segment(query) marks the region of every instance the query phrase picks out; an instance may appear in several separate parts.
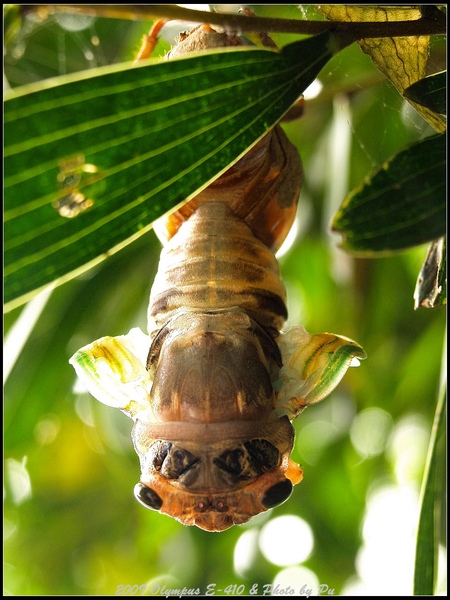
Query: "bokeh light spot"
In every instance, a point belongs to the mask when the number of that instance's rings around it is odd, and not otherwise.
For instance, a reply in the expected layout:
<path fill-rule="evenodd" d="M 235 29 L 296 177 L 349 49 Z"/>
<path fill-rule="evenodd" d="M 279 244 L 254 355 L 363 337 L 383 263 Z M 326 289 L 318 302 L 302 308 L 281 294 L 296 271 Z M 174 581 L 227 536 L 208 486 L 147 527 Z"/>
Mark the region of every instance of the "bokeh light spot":
<path fill-rule="evenodd" d="M 262 529 L 259 538 L 259 546 L 262 553 L 267 560 L 278 566 L 288 566 L 303 562 L 309 557 L 312 551 L 314 543 L 313 533 L 308 523 L 299 517 L 292 515 L 285 515 L 271 519 Z"/>
<path fill-rule="evenodd" d="M 368 500 L 362 531 L 363 542 L 356 559 L 356 569 L 359 576 L 346 583 L 341 595 L 412 595 L 415 547 L 415 529 L 418 511 L 418 494 L 412 487 L 391 485 L 382 487 L 372 492 Z"/>
<path fill-rule="evenodd" d="M 7 459 L 5 464 L 6 478 L 13 503 L 17 505 L 21 504 L 32 496 L 32 491 L 31 480 L 26 465 L 26 458 L 25 456 L 21 462 L 11 458 Z"/>
<path fill-rule="evenodd" d="M 234 572 L 241 577 L 244 577 L 254 564 L 258 555 L 258 530 L 254 528 L 244 532 L 239 538 L 235 546 L 234 553 Z"/>
<path fill-rule="evenodd" d="M 405 484 L 413 482 L 419 482 L 422 476 L 429 439 L 429 428 L 423 419 L 418 415 L 408 415 L 397 424 L 389 437 L 387 449 L 387 455 L 393 466 L 397 481 L 401 484 Z"/>
<path fill-rule="evenodd" d="M 303 596 L 306 598 L 312 595 L 318 595 L 319 589 L 319 581 L 315 573 L 306 567 L 300 566 L 292 566 L 279 571 L 275 577 L 272 584 L 272 595 L 282 595 Z M 291 595 L 291 590 L 295 591 Z"/>
<path fill-rule="evenodd" d="M 366 409 L 356 416 L 352 424 L 350 431 L 350 436 L 353 446 L 362 458 L 367 458 L 381 454 L 384 451 L 387 439 L 393 423 L 392 418 L 386 411 L 375 407 Z"/>

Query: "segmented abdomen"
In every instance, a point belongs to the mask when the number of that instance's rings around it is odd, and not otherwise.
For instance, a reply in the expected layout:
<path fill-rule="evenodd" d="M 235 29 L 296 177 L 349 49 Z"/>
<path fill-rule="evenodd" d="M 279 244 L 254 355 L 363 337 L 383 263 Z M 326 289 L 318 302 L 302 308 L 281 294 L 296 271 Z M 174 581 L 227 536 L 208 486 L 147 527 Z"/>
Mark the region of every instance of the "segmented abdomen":
<path fill-rule="evenodd" d="M 274 255 L 253 233 L 247 224 L 234 214 L 226 203 L 211 201 L 200 205 L 194 213 L 183 225 L 162 251 L 158 272 L 151 292 L 149 314 L 159 328 L 180 310 L 192 310 L 202 312 L 225 310 L 239 307 L 275 336 L 282 326 L 287 315 L 285 300 L 285 289 L 280 277 L 279 267 Z"/>

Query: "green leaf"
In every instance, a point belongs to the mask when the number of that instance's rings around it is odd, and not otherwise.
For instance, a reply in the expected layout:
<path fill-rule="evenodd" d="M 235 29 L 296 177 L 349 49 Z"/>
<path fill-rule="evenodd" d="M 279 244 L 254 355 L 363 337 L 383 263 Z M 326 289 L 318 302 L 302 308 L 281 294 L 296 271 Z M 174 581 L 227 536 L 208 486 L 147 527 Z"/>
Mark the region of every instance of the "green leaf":
<path fill-rule="evenodd" d="M 257 142 L 283 115 L 313 80 L 337 48 L 332 35 L 323 34 L 288 45 L 280 52 L 257 49 L 236 49 L 146 65 L 113 67 L 47 82 L 38 88 L 31 86 L 13 93 L 5 105 L 5 302 L 24 301 L 30 293 L 56 280 L 60 283 L 86 269 L 148 230 L 155 219 L 192 196 L 215 178 Z"/>
<path fill-rule="evenodd" d="M 387 163 L 359 188 L 349 194 L 336 214 L 332 223 L 332 229 L 343 236 L 341 247 L 346 250 L 355 254 L 368 256 L 400 250 L 425 243 L 443 236 L 446 230 L 446 134 L 439 134 L 417 142 L 393 157 Z"/>
<path fill-rule="evenodd" d="M 422 485 L 420 503 L 420 512 L 417 536 L 414 581 L 414 595 L 433 595 L 435 591 L 436 574 L 437 570 L 438 542 L 437 528 L 441 525 L 437 524 L 436 505 L 436 491 L 438 483 L 436 479 L 438 458 L 438 442 L 445 433 L 446 383 L 443 381 L 441 386 L 430 440 Z"/>
<path fill-rule="evenodd" d="M 404 93 L 405 97 L 432 110 L 437 113 L 446 115 L 447 87 L 447 72 L 443 71 L 432 75 L 418 81 L 405 89 Z"/>

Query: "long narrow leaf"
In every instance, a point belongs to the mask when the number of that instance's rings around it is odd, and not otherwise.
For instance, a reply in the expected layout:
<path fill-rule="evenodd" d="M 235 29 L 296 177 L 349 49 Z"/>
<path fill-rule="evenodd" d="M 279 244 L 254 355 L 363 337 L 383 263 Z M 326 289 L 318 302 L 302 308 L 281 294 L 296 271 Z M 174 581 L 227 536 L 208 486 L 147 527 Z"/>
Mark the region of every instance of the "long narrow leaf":
<path fill-rule="evenodd" d="M 315 78 L 337 48 L 328 33 L 288 45 L 280 52 L 248 48 L 202 55 L 141 66 L 109 67 L 93 75 L 75 76 L 46 83 L 43 88 L 15 92 L 5 106 L 5 302 L 22 301 L 34 291 L 56 280 L 60 282 L 78 273 L 148 230 L 155 219 L 188 198 L 215 178 L 264 135 L 282 116 Z"/>
<path fill-rule="evenodd" d="M 414 582 L 414 595 L 434 595 L 437 569 L 438 544 L 437 533 L 436 504 L 436 491 L 439 487 L 436 480 L 437 472 L 437 451 L 438 443 L 445 430 L 446 382 L 443 376 L 429 446 L 428 453 L 422 485 L 420 504 L 420 514 L 417 535 Z M 445 355 L 442 366 L 445 375 L 447 362 Z"/>

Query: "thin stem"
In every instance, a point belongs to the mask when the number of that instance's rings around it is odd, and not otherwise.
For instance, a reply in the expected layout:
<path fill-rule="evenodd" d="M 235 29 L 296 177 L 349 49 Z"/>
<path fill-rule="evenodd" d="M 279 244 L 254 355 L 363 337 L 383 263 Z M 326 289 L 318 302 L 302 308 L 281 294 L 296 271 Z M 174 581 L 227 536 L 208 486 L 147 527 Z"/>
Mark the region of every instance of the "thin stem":
<path fill-rule="evenodd" d="M 72 14 L 88 14 L 101 17 L 131 20 L 153 20 L 161 18 L 183 20 L 199 23 L 203 22 L 224 27 L 235 32 L 271 32 L 309 34 L 316 34 L 328 31 L 353 39 L 425 35 L 446 33 L 446 17 L 436 6 L 427 6 L 420 19 L 404 21 L 372 22 L 309 21 L 275 18 L 249 17 L 241 15 L 224 14 L 187 9 L 177 5 L 90 5 L 21 5 L 22 13 L 35 12 L 46 15 L 61 12 L 68 12 Z"/>

